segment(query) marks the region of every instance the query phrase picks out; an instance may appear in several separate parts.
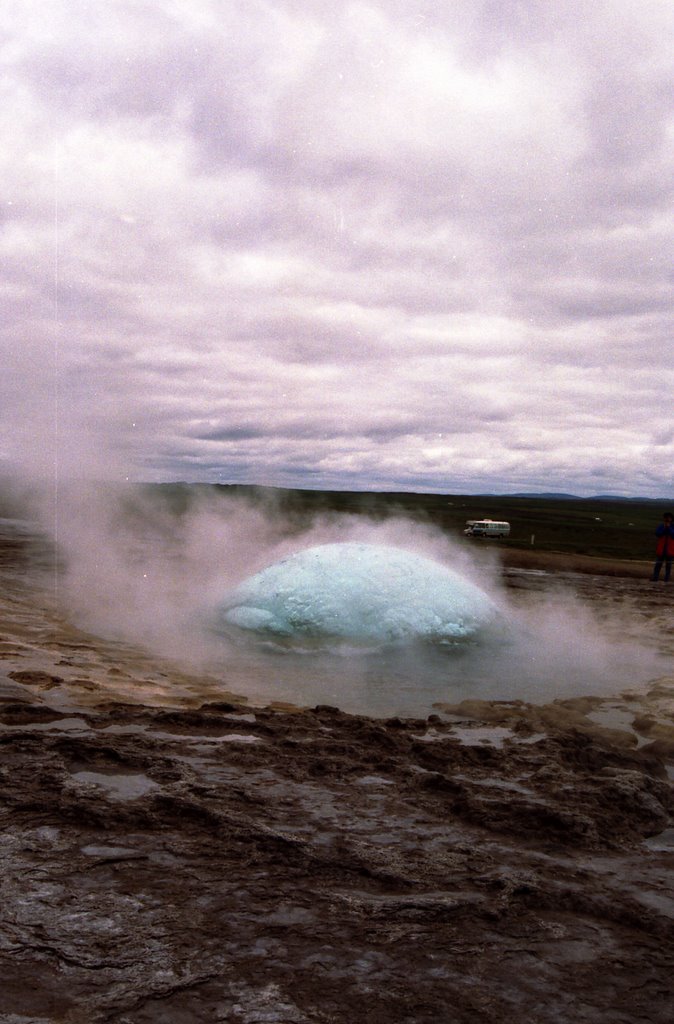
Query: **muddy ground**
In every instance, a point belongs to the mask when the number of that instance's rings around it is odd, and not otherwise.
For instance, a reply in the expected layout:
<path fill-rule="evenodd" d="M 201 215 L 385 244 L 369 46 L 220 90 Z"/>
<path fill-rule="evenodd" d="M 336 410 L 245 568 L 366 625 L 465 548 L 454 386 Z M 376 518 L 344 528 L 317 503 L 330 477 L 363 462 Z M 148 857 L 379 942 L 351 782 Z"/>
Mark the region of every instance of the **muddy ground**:
<path fill-rule="evenodd" d="M 58 612 L 58 596 L 31 574 L 24 541 L 6 536 L 0 548 L 2 631 L 0 642 L 0 1020 L 5 1024 L 268 1022 L 519 1024 L 670 1024 L 674 965 L 673 855 L 674 675 L 628 693 L 536 705 L 496 702 L 437 707 L 427 719 L 383 721 L 348 715 L 328 706 L 302 710 L 252 707 L 236 697 L 223 698 L 223 680 L 192 676 L 139 650 L 80 632 Z M 634 627 L 672 654 L 671 607 L 666 590 L 636 579 L 561 575 L 556 584 L 575 588 L 609 617 L 617 601 L 632 608 Z M 508 583 L 521 591 L 546 585 L 509 567 Z"/>

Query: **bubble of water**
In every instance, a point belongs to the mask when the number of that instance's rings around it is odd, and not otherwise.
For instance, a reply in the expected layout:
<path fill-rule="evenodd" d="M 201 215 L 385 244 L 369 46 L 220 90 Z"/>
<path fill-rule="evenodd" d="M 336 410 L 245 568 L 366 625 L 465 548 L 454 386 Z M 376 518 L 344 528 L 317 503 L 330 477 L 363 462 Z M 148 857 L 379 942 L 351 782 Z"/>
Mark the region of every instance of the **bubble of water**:
<path fill-rule="evenodd" d="M 440 642 L 456 642 L 472 637 L 496 618 L 497 610 L 491 599 L 479 588 L 453 570 L 425 556 L 387 545 L 348 542 L 322 545 L 302 550 L 246 579 L 219 604 L 216 620 L 221 628 L 229 626 L 263 635 L 284 638 L 335 638 L 377 643 L 424 639 Z"/>

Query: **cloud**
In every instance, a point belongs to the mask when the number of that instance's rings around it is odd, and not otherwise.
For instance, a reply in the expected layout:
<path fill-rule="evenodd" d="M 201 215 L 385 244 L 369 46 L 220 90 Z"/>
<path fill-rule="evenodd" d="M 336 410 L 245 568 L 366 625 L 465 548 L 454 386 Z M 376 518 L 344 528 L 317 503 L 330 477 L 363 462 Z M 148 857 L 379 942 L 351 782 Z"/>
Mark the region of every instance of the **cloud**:
<path fill-rule="evenodd" d="M 320 486 L 570 490 L 660 494 L 670 489 L 674 458 L 659 438 L 669 414 L 671 311 L 672 62 L 669 47 L 674 16 L 666 0 L 615 0 L 594 4 L 579 19 L 576 3 L 461 1 L 448 8 L 383 0 L 339 6 L 288 0 L 277 3 L 163 0 L 153 3 L 6 3 L 0 13 L 2 81 L 0 132 L 4 194 L 0 207 L 2 342 L 6 372 L 0 385 L 0 458 L 42 474 L 95 472 L 136 479 L 206 479 Z"/>

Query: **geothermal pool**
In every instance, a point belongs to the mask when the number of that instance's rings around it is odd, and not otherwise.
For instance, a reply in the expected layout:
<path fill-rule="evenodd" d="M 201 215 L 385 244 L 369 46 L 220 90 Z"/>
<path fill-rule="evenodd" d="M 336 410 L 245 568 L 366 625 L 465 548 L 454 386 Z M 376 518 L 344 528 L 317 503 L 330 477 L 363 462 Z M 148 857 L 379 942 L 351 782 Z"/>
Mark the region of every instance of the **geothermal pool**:
<path fill-rule="evenodd" d="M 251 522 L 236 510 L 229 519 L 209 512 L 176 528 L 174 521 L 139 538 L 136 524 L 126 529 L 102 527 L 94 515 L 74 520 L 64 550 L 66 569 L 55 590 L 48 558 L 46 583 L 74 626 L 95 636 L 136 646 L 160 666 L 162 659 L 185 673 L 188 700 L 217 700 L 212 681 L 226 700 L 231 693 L 261 703 L 278 702 L 307 706 L 329 704 L 350 712 L 382 716 L 427 716 L 437 703 L 455 703 L 463 699 L 549 701 L 556 698 L 616 694 L 670 672 L 672 650 L 662 650 L 671 635 L 665 591 L 643 581 L 514 572 L 509 580 L 494 557 L 480 560 L 471 548 L 407 523 L 321 523 L 304 537 L 288 537 L 265 519 Z M 173 698 L 156 666 L 146 694 L 140 671 L 132 670 L 134 699 Z M 203 673 L 209 676 L 202 693 L 195 689 Z"/>
<path fill-rule="evenodd" d="M 375 715 L 428 715 L 436 705 L 465 699 L 546 701 L 558 698 L 615 693 L 644 683 L 665 671 L 670 662 L 637 638 L 631 638 L 619 613 L 601 621 L 589 605 L 572 593 L 571 579 L 561 591 L 545 573 L 519 575 L 519 592 L 488 595 L 479 586 L 436 562 L 399 549 L 367 544 L 336 544 L 306 549 L 248 578 L 223 601 L 217 615 L 223 633 L 221 654 L 214 667 L 225 672 L 229 684 L 254 700 L 287 702 L 301 705 L 332 704 L 345 711 Z M 621 584 L 613 581 L 614 597 Z"/>
<path fill-rule="evenodd" d="M 518 700 L 541 702 L 588 695 L 614 695 L 627 688 L 638 689 L 666 671 L 669 663 L 641 651 L 601 653 L 595 648 L 565 652 L 559 647 L 542 649 L 530 635 L 508 646 L 470 645 L 455 650 L 412 644 L 390 649 L 370 650 L 343 646 L 328 650 L 297 650 L 248 641 L 225 651 L 221 660 L 212 661 L 210 669 L 222 677 L 223 685 L 255 702 L 285 702 L 301 706 L 332 705 L 348 712 L 378 716 L 428 716 L 436 704 L 455 703 L 468 698 L 503 701 Z"/>

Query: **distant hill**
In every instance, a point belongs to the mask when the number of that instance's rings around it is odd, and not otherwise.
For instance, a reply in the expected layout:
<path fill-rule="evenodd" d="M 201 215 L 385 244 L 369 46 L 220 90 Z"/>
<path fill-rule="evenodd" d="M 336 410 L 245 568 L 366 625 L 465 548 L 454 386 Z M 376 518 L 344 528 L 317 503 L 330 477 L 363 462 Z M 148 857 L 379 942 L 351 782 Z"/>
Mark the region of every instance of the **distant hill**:
<path fill-rule="evenodd" d="M 517 492 L 500 495 L 493 494 L 484 496 L 497 497 L 505 497 L 534 499 L 538 498 L 542 499 L 567 500 L 583 500 L 578 496 L 573 494 L 562 492 Z"/>
<path fill-rule="evenodd" d="M 674 504 L 674 498 L 668 497 L 649 498 L 645 497 L 637 497 L 614 495 L 598 495 L 591 499 L 587 500 L 623 501 L 621 502 L 640 503 L 647 502 L 661 504 L 665 505 L 670 504 Z"/>
<path fill-rule="evenodd" d="M 483 496 L 488 497 L 518 498 L 556 500 L 589 501 L 605 501 L 641 503 L 647 502 L 674 504 L 674 498 L 650 498 L 642 496 L 629 496 L 613 494 L 598 494 L 586 497 L 564 492 L 515 492 L 500 494 L 490 493 Z"/>

